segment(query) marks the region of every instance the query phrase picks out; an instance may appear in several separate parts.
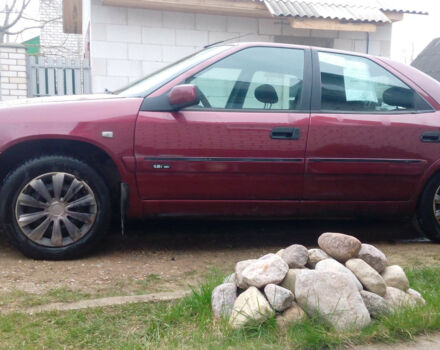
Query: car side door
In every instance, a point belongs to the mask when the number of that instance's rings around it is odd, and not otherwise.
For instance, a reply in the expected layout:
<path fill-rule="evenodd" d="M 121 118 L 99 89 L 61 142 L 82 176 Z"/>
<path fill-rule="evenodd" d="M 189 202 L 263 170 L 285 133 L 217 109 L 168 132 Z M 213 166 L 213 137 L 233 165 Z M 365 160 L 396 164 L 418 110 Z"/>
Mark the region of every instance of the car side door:
<path fill-rule="evenodd" d="M 303 190 L 304 158 L 309 123 L 310 79 L 304 79 L 310 72 L 310 54 L 308 50 L 283 47 L 249 47 L 240 50 L 190 75 L 178 80 L 175 85 L 192 84 L 197 87 L 200 97 L 200 104 L 177 112 L 162 112 L 150 111 L 147 107 L 140 111 L 136 127 L 135 148 L 137 167 L 137 179 L 141 198 L 146 201 L 163 200 L 190 200 L 199 201 L 218 200 L 227 201 L 248 200 L 301 200 Z"/>
<path fill-rule="evenodd" d="M 314 51 L 315 78 L 309 137 L 306 155 L 306 174 L 304 196 L 306 200 L 335 201 L 389 201 L 394 202 L 410 200 L 427 166 L 433 161 L 421 139 L 423 133 L 430 129 L 427 119 L 434 111 L 415 89 L 370 58 L 333 52 Z"/>

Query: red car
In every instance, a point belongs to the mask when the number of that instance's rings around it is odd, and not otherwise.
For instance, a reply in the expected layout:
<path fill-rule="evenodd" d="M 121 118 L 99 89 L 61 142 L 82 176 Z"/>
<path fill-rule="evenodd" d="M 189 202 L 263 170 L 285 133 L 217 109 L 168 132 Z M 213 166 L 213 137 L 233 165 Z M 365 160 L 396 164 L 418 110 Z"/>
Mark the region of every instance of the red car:
<path fill-rule="evenodd" d="M 9 238 L 20 251 L 33 258 L 56 259 L 71 258 L 84 253 L 102 238 L 112 216 L 133 217 L 176 216 L 324 217 L 369 215 L 416 219 L 426 236 L 440 242 L 440 83 L 413 68 L 387 59 L 326 49 L 277 44 L 246 43 L 213 46 L 180 61 L 112 94 L 34 99 L 15 104 L 3 103 L 0 108 L 0 219 Z"/>

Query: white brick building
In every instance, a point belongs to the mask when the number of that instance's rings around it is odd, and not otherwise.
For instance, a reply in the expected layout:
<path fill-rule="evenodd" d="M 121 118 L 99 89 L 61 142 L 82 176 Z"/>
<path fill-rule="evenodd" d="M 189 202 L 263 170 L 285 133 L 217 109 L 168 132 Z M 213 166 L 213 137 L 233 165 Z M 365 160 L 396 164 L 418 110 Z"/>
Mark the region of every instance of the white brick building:
<path fill-rule="evenodd" d="M 403 13 L 423 13 L 417 10 L 399 7 L 399 2 L 394 2 L 397 8 L 382 5 L 380 0 L 337 0 L 324 2 L 317 0 L 302 1 L 290 0 L 220 0 L 207 3 L 193 0 L 145 0 L 141 2 L 134 0 L 83 0 L 83 33 L 88 33 L 86 39 L 90 45 L 90 55 L 92 70 L 92 87 L 94 92 L 101 92 L 105 89 L 113 90 L 194 52 L 208 44 L 242 35 L 244 36 L 233 41 L 265 41 L 321 46 L 368 53 L 375 55 L 390 56 L 392 22 L 403 19 Z M 282 2 L 303 6 L 303 13 L 296 13 L 294 7 L 278 6 Z M 334 14 L 334 18 L 327 18 L 325 7 Z M 319 7 L 322 14 L 317 10 L 316 3 L 327 4 Z M 347 8 L 353 18 L 346 18 Z"/>
<path fill-rule="evenodd" d="M 52 56 L 56 57 L 60 56 L 77 57 L 81 57 L 83 53 L 83 38 L 81 34 L 67 34 L 63 32 L 63 20 L 62 16 L 63 0 L 40 0 L 40 18 L 45 21 L 52 20 L 42 28 L 40 36 L 41 54 L 47 56 Z"/>
<path fill-rule="evenodd" d="M 4 101 L 22 98 L 27 98 L 27 93 L 26 64 L 25 59 L 25 49 L 24 45 L 8 43 L 9 44 L 0 44 L 0 101 Z"/>

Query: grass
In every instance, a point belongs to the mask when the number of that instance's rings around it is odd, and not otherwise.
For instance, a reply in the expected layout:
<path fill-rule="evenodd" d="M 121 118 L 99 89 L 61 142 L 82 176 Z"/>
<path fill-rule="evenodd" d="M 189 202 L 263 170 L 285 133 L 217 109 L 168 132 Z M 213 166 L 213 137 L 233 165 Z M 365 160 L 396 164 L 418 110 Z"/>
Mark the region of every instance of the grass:
<path fill-rule="evenodd" d="M 254 325 L 241 330 L 233 330 L 229 328 L 226 321 L 213 322 L 210 307 L 211 290 L 221 281 L 222 276 L 218 273 L 211 274 L 204 284 L 189 296 L 175 303 L 136 304 L 107 308 L 101 308 L 77 311 L 44 313 L 31 316 L 18 313 L 0 316 L 0 349 L 128 349 L 258 349 L 303 349 L 312 350 L 334 348 L 342 344 L 355 344 L 381 342 L 393 343 L 408 340 L 419 334 L 440 330 L 440 268 L 421 268 L 407 271 L 412 287 L 422 292 L 427 302 L 426 306 L 402 311 L 375 321 L 363 330 L 340 333 L 336 333 L 318 319 L 310 319 L 295 325 L 284 331 L 277 328 L 273 318 L 263 325 Z"/>

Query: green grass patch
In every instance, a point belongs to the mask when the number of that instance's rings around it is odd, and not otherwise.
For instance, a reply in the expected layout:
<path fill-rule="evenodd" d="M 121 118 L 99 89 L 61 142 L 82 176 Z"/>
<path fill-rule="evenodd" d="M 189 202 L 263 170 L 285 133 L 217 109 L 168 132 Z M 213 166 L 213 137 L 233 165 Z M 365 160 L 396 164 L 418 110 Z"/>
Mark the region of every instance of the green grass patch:
<path fill-rule="evenodd" d="M 227 321 L 212 322 L 210 303 L 212 289 L 221 282 L 222 276 L 218 273 L 211 274 L 207 280 L 189 296 L 173 303 L 139 304 L 76 311 L 43 313 L 31 316 L 18 313 L 0 316 L 0 349 L 9 349 L 145 349 L 302 349 L 312 350 L 335 348 L 343 344 L 356 344 L 382 342 L 393 343 L 408 340 L 417 335 L 440 330 L 440 268 L 425 268 L 407 271 L 412 287 L 422 293 L 427 302 L 426 306 L 405 310 L 372 322 L 369 326 L 360 331 L 337 333 L 318 319 L 310 319 L 295 325 L 284 331 L 277 328 L 275 320 L 271 319 L 263 325 L 253 325 L 241 330 L 234 330 L 228 327 Z"/>

